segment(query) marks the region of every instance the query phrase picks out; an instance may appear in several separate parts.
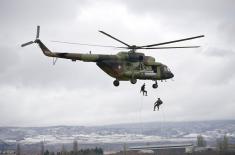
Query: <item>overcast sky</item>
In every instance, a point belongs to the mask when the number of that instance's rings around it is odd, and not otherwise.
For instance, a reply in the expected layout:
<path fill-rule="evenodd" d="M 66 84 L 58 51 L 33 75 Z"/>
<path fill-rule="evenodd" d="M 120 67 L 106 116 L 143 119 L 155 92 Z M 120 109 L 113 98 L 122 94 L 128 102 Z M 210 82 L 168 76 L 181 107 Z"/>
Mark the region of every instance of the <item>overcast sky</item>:
<path fill-rule="evenodd" d="M 82 0 L 59 1 L 55 0 L 20 0 L 0 0 L 0 54 L 0 126 L 38 126 L 61 125 L 99 125 L 134 122 L 167 121 L 213 120 L 222 119 L 235 119 L 235 73 L 234 69 L 235 63 L 235 0 L 173 0 L 148 0 L 144 1 L 140 0 L 102 0 L 98 1 Z M 153 81 L 139 81 L 134 86 L 128 82 L 121 82 L 119 87 L 114 87 L 112 83 L 114 79 L 110 77 L 97 67 L 95 63 L 75 62 L 59 59 L 54 67 L 52 63 L 52 58 L 45 57 L 36 44 L 21 49 L 20 44 L 35 39 L 36 26 L 41 25 L 40 39 L 53 51 L 60 52 L 75 52 L 88 53 L 91 49 L 92 53 L 116 54 L 119 50 L 110 48 L 98 48 L 51 43 L 50 40 L 58 40 L 74 42 L 120 46 L 121 44 L 99 33 L 98 30 L 102 30 L 113 35 L 127 43 L 141 45 L 150 44 L 200 35 L 206 35 L 204 38 L 178 43 L 173 45 L 201 45 L 201 48 L 193 49 L 178 49 L 143 51 L 147 55 L 154 56 L 156 60 L 165 64 L 171 69 L 175 76 L 173 80 L 167 80 L 167 82 L 160 82 L 157 90 L 152 89 Z M 159 111 L 153 112 L 153 104 L 159 96 L 164 103 Z M 143 98 L 139 92 L 140 86 L 145 82 L 149 96 Z"/>

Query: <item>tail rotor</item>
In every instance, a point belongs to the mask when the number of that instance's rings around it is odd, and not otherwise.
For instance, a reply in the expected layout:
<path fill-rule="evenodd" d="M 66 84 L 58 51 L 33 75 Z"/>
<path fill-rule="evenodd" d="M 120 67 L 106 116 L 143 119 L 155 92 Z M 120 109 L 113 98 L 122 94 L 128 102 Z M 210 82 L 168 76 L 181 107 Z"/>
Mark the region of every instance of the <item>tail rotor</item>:
<path fill-rule="evenodd" d="M 25 43 L 20 46 L 23 47 L 24 47 L 34 43 L 34 41 L 30 41 L 30 42 Z"/>
<path fill-rule="evenodd" d="M 36 39 L 39 39 L 40 31 L 40 26 L 38 24 L 37 29 Z"/>
<path fill-rule="evenodd" d="M 40 26 L 37 26 L 36 39 L 35 41 L 30 41 L 25 43 L 20 46 L 23 47 L 24 47 L 29 45 L 35 43 L 36 40 L 39 39 L 40 31 Z"/>

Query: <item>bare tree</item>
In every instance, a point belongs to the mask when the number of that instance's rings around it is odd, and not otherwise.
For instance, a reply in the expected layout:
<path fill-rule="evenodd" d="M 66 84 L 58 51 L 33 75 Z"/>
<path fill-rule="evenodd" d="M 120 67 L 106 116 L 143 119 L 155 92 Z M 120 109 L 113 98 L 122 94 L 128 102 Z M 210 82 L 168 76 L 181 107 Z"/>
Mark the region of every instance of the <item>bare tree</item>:
<path fill-rule="evenodd" d="M 205 147 L 207 145 L 206 142 L 206 141 L 202 135 L 198 135 L 197 138 L 197 146 L 200 147 Z"/>
<path fill-rule="evenodd" d="M 126 143 L 124 143 L 123 148 L 123 155 L 126 155 L 126 152 L 127 148 Z"/>
<path fill-rule="evenodd" d="M 65 146 L 66 145 L 62 144 L 61 155 L 66 155 L 66 151 Z"/>
<path fill-rule="evenodd" d="M 228 149 L 228 138 L 225 134 L 223 138 L 224 139 L 221 139 L 217 140 L 217 149 L 221 152 L 226 152 Z"/>
<path fill-rule="evenodd" d="M 223 149 L 225 153 L 228 149 L 228 137 L 225 135 L 224 134 L 223 141 Z"/>
<path fill-rule="evenodd" d="M 40 151 L 40 155 L 44 155 L 44 142 L 42 140 L 40 143 L 41 150 Z"/>
<path fill-rule="evenodd" d="M 17 155 L 21 155 L 21 150 L 20 145 L 21 144 L 17 143 L 16 154 Z"/>
<path fill-rule="evenodd" d="M 73 142 L 73 153 L 74 155 L 78 155 L 78 143 L 75 139 Z"/>

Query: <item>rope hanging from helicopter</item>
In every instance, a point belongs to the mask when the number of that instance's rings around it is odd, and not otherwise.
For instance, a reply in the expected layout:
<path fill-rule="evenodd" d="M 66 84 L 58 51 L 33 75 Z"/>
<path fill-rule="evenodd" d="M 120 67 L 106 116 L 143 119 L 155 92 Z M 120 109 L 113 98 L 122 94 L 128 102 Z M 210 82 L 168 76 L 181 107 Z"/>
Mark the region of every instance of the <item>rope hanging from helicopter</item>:
<path fill-rule="evenodd" d="M 161 136 L 162 134 L 161 139 L 163 140 L 167 140 L 168 138 L 165 127 L 166 127 L 166 125 L 165 112 L 163 106 L 161 109 L 161 130 L 160 128 L 161 132 Z"/>
<path fill-rule="evenodd" d="M 141 93 L 141 96 L 139 108 L 139 122 L 141 127 L 140 128 L 140 135 L 143 135 L 143 127 L 142 114 L 143 105 L 144 99 L 144 97 Z"/>

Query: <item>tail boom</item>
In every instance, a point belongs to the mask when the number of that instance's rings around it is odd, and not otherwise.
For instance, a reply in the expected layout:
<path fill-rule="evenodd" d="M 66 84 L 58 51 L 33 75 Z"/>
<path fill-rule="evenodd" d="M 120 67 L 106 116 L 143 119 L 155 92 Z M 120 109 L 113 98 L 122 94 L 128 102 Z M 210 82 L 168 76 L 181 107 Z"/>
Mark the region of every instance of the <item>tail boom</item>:
<path fill-rule="evenodd" d="M 45 55 L 49 57 L 53 57 L 67 59 L 71 59 L 72 61 L 81 60 L 79 61 L 92 62 L 97 62 L 102 61 L 108 59 L 108 60 L 112 60 L 112 59 L 114 60 L 119 59 L 114 55 L 109 55 L 93 54 L 89 54 L 73 53 L 64 53 L 52 52 L 42 43 L 40 39 L 36 39 L 35 42 L 36 43 L 37 43 L 43 52 L 44 54 Z"/>

